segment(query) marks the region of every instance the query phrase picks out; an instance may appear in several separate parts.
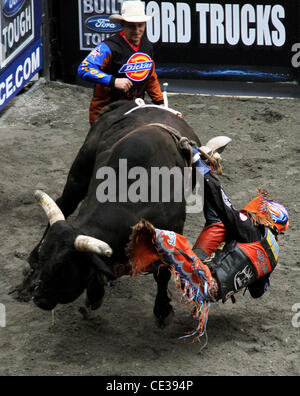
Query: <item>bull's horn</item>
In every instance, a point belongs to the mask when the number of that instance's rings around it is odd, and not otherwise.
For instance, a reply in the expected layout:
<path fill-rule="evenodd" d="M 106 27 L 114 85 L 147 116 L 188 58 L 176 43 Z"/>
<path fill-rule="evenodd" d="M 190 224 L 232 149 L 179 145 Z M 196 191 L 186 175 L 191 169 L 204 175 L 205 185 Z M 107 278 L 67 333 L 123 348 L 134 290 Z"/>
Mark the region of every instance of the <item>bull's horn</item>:
<path fill-rule="evenodd" d="M 84 251 L 91 252 L 109 257 L 111 257 L 111 256 L 113 252 L 110 246 L 105 242 L 95 238 L 88 236 L 83 235 L 79 235 L 75 240 L 74 245 L 77 251 Z"/>
<path fill-rule="evenodd" d="M 217 136 L 217 137 L 210 139 L 205 146 L 209 148 L 212 152 L 222 152 L 225 148 L 232 140 L 232 139 L 226 136 Z"/>
<path fill-rule="evenodd" d="M 45 192 L 38 190 L 36 190 L 34 196 L 37 201 L 43 209 L 45 212 L 48 218 L 50 226 L 54 224 L 58 221 L 65 221 L 65 217 L 60 209 L 53 199 L 48 196 Z"/>

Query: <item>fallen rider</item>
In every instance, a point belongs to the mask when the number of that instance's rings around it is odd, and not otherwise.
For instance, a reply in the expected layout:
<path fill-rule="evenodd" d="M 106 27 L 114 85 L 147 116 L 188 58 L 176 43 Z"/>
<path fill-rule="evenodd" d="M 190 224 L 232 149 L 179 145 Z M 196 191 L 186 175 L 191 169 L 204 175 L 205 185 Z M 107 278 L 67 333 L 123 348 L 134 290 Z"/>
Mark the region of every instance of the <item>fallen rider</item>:
<path fill-rule="evenodd" d="M 204 176 L 204 212 L 206 223 L 192 251 L 185 237 L 170 231 L 155 229 L 153 225 L 143 220 L 135 226 L 128 249 L 130 260 L 134 273 L 138 273 L 152 271 L 153 265 L 165 265 L 169 267 L 185 301 L 190 304 L 195 318 L 199 320 L 198 326 L 194 334 L 201 336 L 205 331 L 210 302 L 214 302 L 222 299 L 223 303 L 242 289 L 247 288 L 253 298 L 261 297 L 269 287 L 269 277 L 277 265 L 279 252 L 278 241 L 278 235 L 282 233 L 288 228 L 289 222 L 288 212 L 284 206 L 274 201 L 268 199 L 266 193 L 260 191 L 258 196 L 254 199 L 242 210 L 236 210 L 231 203 L 218 179 L 212 174 L 211 170 L 195 152 L 195 166 Z"/>

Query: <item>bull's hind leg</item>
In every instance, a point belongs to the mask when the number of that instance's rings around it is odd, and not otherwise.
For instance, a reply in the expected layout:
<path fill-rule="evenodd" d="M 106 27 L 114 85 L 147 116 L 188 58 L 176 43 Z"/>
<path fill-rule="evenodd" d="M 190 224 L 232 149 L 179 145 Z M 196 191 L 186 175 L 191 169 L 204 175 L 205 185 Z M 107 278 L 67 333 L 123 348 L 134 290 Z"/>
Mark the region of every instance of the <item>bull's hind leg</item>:
<path fill-rule="evenodd" d="M 170 303 L 171 299 L 168 296 L 168 284 L 171 275 L 169 269 L 162 265 L 158 269 L 158 270 L 154 272 L 154 278 L 157 283 L 157 294 L 155 302 L 154 311 L 154 315 L 160 328 L 170 324 L 173 320 L 174 312 L 171 304 Z"/>

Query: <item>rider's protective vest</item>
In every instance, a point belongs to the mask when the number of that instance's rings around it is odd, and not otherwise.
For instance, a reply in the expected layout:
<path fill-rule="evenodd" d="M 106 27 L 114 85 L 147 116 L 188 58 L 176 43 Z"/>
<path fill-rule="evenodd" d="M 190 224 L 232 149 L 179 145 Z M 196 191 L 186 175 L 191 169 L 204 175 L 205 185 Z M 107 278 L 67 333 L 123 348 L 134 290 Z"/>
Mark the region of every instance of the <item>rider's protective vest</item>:
<path fill-rule="evenodd" d="M 163 99 L 159 84 L 155 70 L 155 64 L 153 58 L 153 49 L 152 45 L 147 38 L 143 36 L 138 50 L 126 44 L 123 37 L 119 34 L 115 34 L 102 43 L 107 51 L 107 56 L 104 60 L 103 66 L 103 70 L 113 76 L 110 84 L 106 86 L 102 84 L 95 84 L 93 98 L 90 105 L 90 123 L 94 122 L 102 108 L 112 102 L 119 100 L 133 100 L 137 98 L 144 98 L 146 89 L 154 104 L 159 104 L 163 103 Z M 113 88 L 114 78 L 124 78 L 126 77 L 131 80 L 133 87 L 126 93 Z M 99 51 L 101 50 L 101 46 L 99 46 Z"/>
<path fill-rule="evenodd" d="M 270 229 L 266 228 L 264 237 L 261 241 L 250 243 L 238 243 L 234 241 L 226 243 L 219 247 L 217 251 L 207 258 L 204 262 L 211 270 L 218 283 L 220 296 L 224 302 L 234 294 L 263 276 L 273 271 L 277 264 L 278 260 L 279 247 L 274 235 Z"/>
<path fill-rule="evenodd" d="M 278 244 L 273 233 L 270 229 L 266 228 L 265 231 L 265 235 L 262 241 L 251 243 L 236 243 L 240 248 L 248 257 L 250 259 L 256 274 L 257 279 L 273 271 L 277 264 L 278 260 L 279 249 Z"/>

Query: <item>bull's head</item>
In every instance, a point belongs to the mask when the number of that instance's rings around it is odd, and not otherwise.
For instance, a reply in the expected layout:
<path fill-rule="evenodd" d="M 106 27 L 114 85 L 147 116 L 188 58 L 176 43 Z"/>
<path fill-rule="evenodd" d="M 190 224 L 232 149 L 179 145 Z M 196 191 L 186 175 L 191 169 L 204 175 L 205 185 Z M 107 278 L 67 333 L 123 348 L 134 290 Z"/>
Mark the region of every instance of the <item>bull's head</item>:
<path fill-rule="evenodd" d="M 102 260 L 100 256 L 105 256 L 110 257 L 112 254 L 112 250 L 108 244 L 100 240 L 84 235 L 80 235 L 71 224 L 66 221 L 63 214 L 55 202 L 46 194 L 40 191 L 36 191 L 35 196 L 38 202 L 44 210 L 49 220 L 49 228 L 41 243 L 40 243 L 36 252 L 36 260 L 35 267 L 38 272 L 38 276 L 33 293 L 33 300 L 36 305 L 42 309 L 51 310 L 59 303 L 63 304 L 72 302 L 78 298 L 87 287 L 94 279 L 96 274 L 99 273 L 113 279 L 114 275 L 111 268 Z"/>

